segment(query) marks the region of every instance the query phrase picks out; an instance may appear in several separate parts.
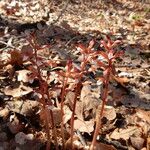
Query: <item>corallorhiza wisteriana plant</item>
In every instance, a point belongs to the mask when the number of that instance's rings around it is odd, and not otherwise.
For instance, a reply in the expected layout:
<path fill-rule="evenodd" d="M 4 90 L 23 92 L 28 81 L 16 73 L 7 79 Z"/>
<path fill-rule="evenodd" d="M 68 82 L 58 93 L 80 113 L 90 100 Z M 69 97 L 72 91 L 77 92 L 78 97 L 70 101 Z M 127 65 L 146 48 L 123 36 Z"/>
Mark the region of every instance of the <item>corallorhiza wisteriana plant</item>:
<path fill-rule="evenodd" d="M 101 128 L 101 120 L 103 116 L 105 104 L 106 104 L 108 95 L 109 87 L 109 81 L 116 76 L 115 66 L 114 64 L 117 58 L 123 55 L 123 51 L 119 51 L 114 49 L 121 41 L 120 40 L 112 41 L 110 37 L 108 35 L 107 37 L 107 41 L 102 40 L 101 43 L 101 44 L 104 48 L 104 51 L 99 50 L 97 53 L 98 55 L 96 56 L 102 56 L 105 60 L 105 62 L 101 62 L 100 60 L 96 60 L 96 62 L 99 67 L 103 69 L 103 76 L 99 77 L 99 81 L 100 79 L 103 83 L 103 88 L 101 96 L 102 102 L 101 110 L 98 111 L 99 113 L 96 118 L 96 125 L 93 137 L 92 143 L 90 147 L 90 150 L 93 150 L 96 144 L 96 139 L 98 135 Z"/>
<path fill-rule="evenodd" d="M 76 103 L 81 91 L 82 83 L 85 79 L 89 72 L 93 71 L 95 73 L 100 68 L 104 74 L 96 79 L 100 80 L 103 84 L 103 89 L 101 93 L 102 104 L 100 108 L 99 113 L 96 117 L 96 125 L 94 133 L 92 142 L 89 150 L 94 150 L 96 143 L 96 139 L 102 127 L 101 122 L 103 115 L 105 105 L 107 101 L 108 94 L 109 88 L 109 81 L 116 76 L 115 68 L 114 64 L 117 58 L 121 56 L 124 53 L 121 51 L 115 50 L 115 48 L 120 42 L 119 40 L 113 41 L 107 36 L 106 40 L 101 41 L 102 50 L 94 50 L 94 42 L 93 40 L 90 42 L 88 47 L 86 47 L 81 44 L 78 46 L 80 49 L 80 54 L 82 57 L 82 62 L 76 67 L 75 63 L 71 60 L 66 60 L 65 70 L 56 71 L 56 73 L 63 78 L 61 88 L 60 100 L 61 116 L 61 127 L 62 145 L 62 149 L 65 149 L 65 145 L 64 120 L 63 122 L 64 114 L 63 108 L 64 106 L 64 102 L 68 89 L 70 78 L 74 83 L 74 87 L 73 91 L 75 92 L 75 96 L 73 101 L 72 114 L 70 123 L 70 127 L 71 149 L 73 149 L 74 124 L 75 111 L 76 107 Z M 56 67 L 55 60 L 50 60 L 50 64 L 44 62 L 38 55 L 38 51 L 47 47 L 49 47 L 49 45 L 42 47 L 39 46 L 35 39 L 34 34 L 32 34 L 28 39 L 29 43 L 33 50 L 29 55 L 30 55 L 29 61 L 34 65 L 29 68 L 33 74 L 39 81 L 39 92 L 41 95 L 40 101 L 42 108 L 45 120 L 46 131 L 47 137 L 47 144 L 46 149 L 49 150 L 51 147 L 52 138 L 50 134 L 50 129 L 52 129 L 56 149 L 58 149 L 57 137 L 56 128 L 54 124 L 53 110 L 48 110 L 47 105 L 53 106 L 53 103 L 50 101 L 51 97 L 49 93 L 49 86 L 46 80 L 44 79 L 41 71 L 43 66 L 47 66 L 47 68 L 49 64 L 51 68 Z M 101 60 L 98 58 L 100 57 L 104 58 Z"/>
<path fill-rule="evenodd" d="M 39 46 L 36 40 L 35 34 L 34 33 L 30 35 L 27 40 L 28 40 L 29 43 L 33 50 L 32 55 L 32 60 L 30 57 L 29 61 L 33 64 L 29 68 L 36 79 L 36 77 L 37 77 L 39 81 L 39 89 L 38 91 L 41 95 L 41 97 L 39 101 L 41 104 L 42 111 L 45 121 L 46 130 L 47 138 L 46 150 L 50 150 L 51 146 L 51 141 L 50 128 L 52 128 L 53 134 L 56 150 L 58 150 L 57 136 L 55 124 L 54 126 L 54 120 L 53 113 L 51 109 L 48 109 L 48 105 L 53 106 L 49 92 L 49 86 L 46 79 L 43 78 L 42 72 L 42 68 L 49 65 L 52 66 L 54 65 L 55 67 L 55 62 L 48 64 L 40 57 L 38 55 L 38 51 L 39 51 L 45 48 L 49 47 L 49 45 L 47 45 L 44 47 Z M 48 75 L 47 80 L 49 77 Z"/>

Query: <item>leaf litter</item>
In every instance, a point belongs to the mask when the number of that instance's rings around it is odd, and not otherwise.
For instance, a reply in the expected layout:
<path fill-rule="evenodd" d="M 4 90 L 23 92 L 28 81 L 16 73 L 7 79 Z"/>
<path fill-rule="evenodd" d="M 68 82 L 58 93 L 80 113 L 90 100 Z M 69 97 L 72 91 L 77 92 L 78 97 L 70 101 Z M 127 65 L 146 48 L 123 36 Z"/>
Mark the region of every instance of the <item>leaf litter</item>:
<path fill-rule="evenodd" d="M 44 135 L 45 131 L 42 129 L 43 125 L 40 120 L 44 120 L 37 99 L 42 96 L 39 94 L 33 96 L 34 91 L 39 92 L 37 89 L 39 82 L 32 71 L 35 69 L 28 61 L 33 59 L 32 56 L 33 53 L 32 48 L 28 43 L 25 38 L 27 34 L 34 30 L 40 45 L 49 43 L 52 49 L 48 48 L 43 50 L 38 51 L 40 57 L 39 61 L 50 62 L 50 57 L 57 61 L 57 64 L 51 64 L 51 67 L 43 71 L 45 81 L 47 80 L 51 86 L 49 90 L 52 101 L 56 107 L 52 108 L 47 106 L 48 114 L 52 109 L 54 116 L 54 126 L 60 128 L 61 121 L 59 100 L 60 96 L 60 82 L 57 74 L 52 69 L 54 65 L 58 71 L 64 68 L 64 60 L 71 58 L 77 60 L 74 65 L 77 65 L 81 59 L 76 59 L 78 53 L 75 46 L 80 43 L 85 43 L 85 45 L 93 38 L 97 42 L 104 37 L 105 34 L 109 34 L 110 31 L 114 33 L 114 38 L 121 38 L 125 44 L 120 48 L 125 49 L 125 57 L 117 63 L 117 71 L 120 78 L 116 79 L 117 83 L 111 80 L 111 85 L 109 93 L 108 104 L 105 108 L 103 118 L 103 128 L 102 132 L 99 136 L 105 139 L 106 144 L 102 140 L 97 142 L 96 149 L 108 149 L 113 150 L 123 147 L 135 149 L 142 149 L 149 150 L 150 146 L 149 133 L 149 113 L 150 109 L 149 104 L 149 37 L 148 14 L 147 5 L 137 1 L 133 2 L 124 0 L 123 1 L 107 2 L 103 2 L 99 5 L 95 2 L 91 4 L 92 9 L 90 11 L 88 4 L 76 5 L 69 5 L 64 15 L 60 19 L 56 27 L 49 27 L 49 22 L 51 23 L 51 18 L 47 21 L 47 25 L 35 24 L 36 29 L 25 28 L 24 33 L 18 34 L 16 31 L 20 29 L 19 24 L 10 24 L 9 19 L 4 20 L 8 23 L 2 27 L 2 36 L 0 39 L 5 44 L 0 44 L 0 57 L 2 61 L 0 64 L 0 93 L 1 91 L 0 100 L 2 101 L 0 109 L 0 116 L 3 120 L 2 125 L 3 125 L 1 133 L 6 133 L 4 140 L 6 144 L 0 143 L 0 146 L 7 149 L 9 146 L 22 149 L 24 145 L 26 150 L 29 145 L 39 145 L 34 148 L 39 149 L 44 146 L 45 139 Z M 94 118 L 99 113 L 97 108 L 101 108 L 101 87 L 95 83 L 83 85 L 76 104 L 74 128 L 76 133 L 77 129 L 82 134 L 80 139 L 78 135 L 74 138 L 75 149 L 87 149 L 83 146 L 81 138 L 86 140 L 86 145 L 93 134 L 95 122 Z M 30 13 L 23 17 L 19 17 L 23 10 L 18 8 L 17 3 L 6 4 L 2 1 L 2 5 L 7 7 L 2 8 L 3 12 L 2 16 L 5 15 L 9 18 L 18 16 L 18 22 L 33 22 L 33 17 L 37 23 L 36 11 Z M 73 89 L 74 85 L 69 86 L 64 102 L 64 122 L 66 130 L 66 135 L 69 140 L 70 121 L 72 114 L 74 100 L 75 94 Z M 55 1 L 52 5 L 56 9 L 48 14 L 53 17 L 57 16 L 60 9 L 58 4 Z M 10 135 L 9 131 L 13 134 L 11 143 L 6 139 Z M 70 149 L 70 142 L 67 142 L 66 148 Z M 62 145 L 60 136 L 58 135 L 59 141 L 59 145 Z M 57 86 L 54 91 L 53 89 L 54 82 Z M 20 84 L 17 87 L 13 82 Z M 9 130 L 5 129 L 4 126 L 8 126 Z M 122 9 L 116 11 L 115 7 Z M 118 147 L 114 142 L 119 142 Z M 41 64 L 41 70 L 45 68 Z M 40 7 L 37 2 L 36 8 Z M 49 79 L 46 78 L 50 72 Z M 93 82 L 92 75 L 90 82 Z M 12 48 L 17 48 L 17 50 L 12 50 Z M 58 63 L 61 66 L 57 68 Z M 41 141 L 40 134 L 43 138 Z M 101 34 L 99 38 L 97 34 Z M 35 119 L 31 118 L 35 115 Z M 72 11 L 75 9 L 79 11 Z M 80 15 L 84 13 L 87 15 Z M 93 33 L 90 31 L 97 31 Z M 48 11 L 47 7 L 44 8 Z"/>

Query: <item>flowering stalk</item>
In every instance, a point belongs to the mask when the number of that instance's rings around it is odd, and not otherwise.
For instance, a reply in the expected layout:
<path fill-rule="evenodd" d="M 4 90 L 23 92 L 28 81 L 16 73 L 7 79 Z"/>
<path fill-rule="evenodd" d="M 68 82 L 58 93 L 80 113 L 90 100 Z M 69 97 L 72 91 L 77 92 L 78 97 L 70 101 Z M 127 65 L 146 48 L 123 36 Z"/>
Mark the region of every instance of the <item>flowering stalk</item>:
<path fill-rule="evenodd" d="M 59 75 L 63 77 L 63 83 L 61 91 L 61 129 L 62 143 L 62 149 L 66 148 L 65 147 L 65 143 L 64 128 L 64 109 L 63 111 L 64 105 L 64 99 L 66 95 L 66 90 L 68 83 L 68 79 L 69 79 L 71 75 L 72 61 L 70 60 L 68 60 L 66 65 L 66 69 L 64 73 L 64 71 L 60 72 L 58 72 Z"/>
<path fill-rule="evenodd" d="M 87 48 L 82 45 L 80 45 L 79 44 L 80 52 L 82 55 L 83 59 L 81 64 L 80 65 L 79 69 L 74 68 L 74 70 L 72 72 L 72 78 L 73 78 L 78 81 L 76 85 L 75 91 L 75 95 L 73 103 L 73 107 L 71 119 L 71 149 L 73 149 L 73 143 L 74 127 L 74 120 L 76 105 L 77 101 L 77 97 L 79 94 L 80 93 L 82 84 L 81 85 L 83 76 L 87 71 L 86 72 L 86 67 L 88 63 L 91 59 L 93 55 L 94 57 L 94 52 L 91 50 L 94 44 L 94 41 L 91 41 L 89 44 L 89 46 Z"/>
<path fill-rule="evenodd" d="M 101 42 L 104 47 L 106 52 L 101 52 L 103 51 L 97 52 L 103 57 L 104 57 L 105 60 L 106 58 L 107 64 L 104 64 L 104 63 L 97 60 L 97 66 L 98 64 L 101 68 L 102 66 L 104 70 L 103 75 L 103 77 L 99 77 L 101 78 L 99 79 L 103 81 L 103 85 L 102 100 L 102 104 L 101 109 L 97 115 L 96 120 L 96 125 L 92 142 L 90 148 L 90 150 L 94 150 L 96 143 L 96 139 L 99 133 L 99 131 L 101 128 L 102 127 L 101 120 L 103 116 L 105 104 L 106 104 L 108 95 L 109 87 L 109 82 L 111 77 L 115 75 L 115 71 L 114 62 L 115 61 L 117 57 L 121 56 L 124 53 L 116 51 L 112 48 L 114 47 L 119 43 L 121 42 L 119 41 L 114 41 L 116 42 L 112 41 L 108 36 L 107 38 L 108 42 L 107 43 L 104 41 Z"/>
<path fill-rule="evenodd" d="M 45 121 L 47 136 L 47 141 L 46 150 L 50 150 L 51 145 L 50 128 L 50 122 L 49 118 L 51 118 L 51 122 L 53 130 L 56 147 L 56 150 L 58 150 L 57 138 L 56 134 L 56 130 L 54 125 L 54 121 L 53 114 L 52 110 L 50 110 L 50 117 L 47 109 L 46 99 L 45 98 L 45 93 L 49 99 L 50 98 L 48 90 L 48 85 L 46 81 L 42 78 L 40 67 L 38 64 L 38 56 L 37 52 L 40 48 L 41 49 L 36 42 L 34 35 L 35 34 L 31 35 L 28 39 L 29 42 L 33 49 L 34 53 L 33 56 L 34 54 L 35 61 L 30 61 L 36 66 L 37 72 L 37 74 L 36 74 L 39 80 L 40 86 L 40 93 L 42 97 L 41 96 L 41 101 L 43 112 L 44 110 Z M 52 106 L 52 103 L 51 104 Z"/>

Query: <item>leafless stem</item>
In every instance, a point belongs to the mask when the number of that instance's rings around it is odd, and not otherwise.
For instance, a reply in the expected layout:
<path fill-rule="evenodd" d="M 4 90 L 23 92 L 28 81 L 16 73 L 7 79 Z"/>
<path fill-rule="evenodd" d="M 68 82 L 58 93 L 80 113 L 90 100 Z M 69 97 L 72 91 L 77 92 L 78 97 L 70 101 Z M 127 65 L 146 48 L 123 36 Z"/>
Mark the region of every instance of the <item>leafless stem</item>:
<path fill-rule="evenodd" d="M 73 141 L 74 127 L 74 118 L 76 105 L 77 99 L 77 97 L 80 91 L 81 85 L 80 79 L 79 82 L 77 84 L 75 91 L 75 95 L 73 105 L 73 109 L 71 119 L 71 149 L 73 149 Z"/>
<path fill-rule="evenodd" d="M 99 133 L 99 131 L 101 128 L 102 127 L 101 120 L 103 116 L 104 108 L 107 100 L 108 92 L 108 87 L 109 83 L 110 73 L 111 68 L 108 68 L 108 72 L 107 73 L 104 82 L 103 80 L 104 84 L 104 89 L 102 95 L 102 104 L 101 111 L 100 109 L 98 116 L 97 114 L 96 123 L 96 127 L 94 133 L 93 139 L 91 145 L 90 150 L 94 150 L 94 148 L 96 144 L 96 139 Z"/>
<path fill-rule="evenodd" d="M 64 135 L 65 137 L 64 132 L 64 110 L 63 112 L 64 102 L 65 92 L 68 80 L 68 77 L 64 79 L 63 84 L 61 95 L 61 121 L 62 121 L 61 125 L 61 129 L 62 141 L 62 149 L 64 149 L 65 145 L 65 139 Z"/>

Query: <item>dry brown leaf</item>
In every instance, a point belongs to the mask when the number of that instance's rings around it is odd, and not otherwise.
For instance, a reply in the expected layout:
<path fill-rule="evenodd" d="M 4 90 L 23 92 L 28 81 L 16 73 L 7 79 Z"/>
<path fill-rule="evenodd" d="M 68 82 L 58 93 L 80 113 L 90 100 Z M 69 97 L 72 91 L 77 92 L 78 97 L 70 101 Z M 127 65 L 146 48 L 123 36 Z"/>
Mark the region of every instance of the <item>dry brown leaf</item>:
<path fill-rule="evenodd" d="M 121 103 L 126 106 L 131 107 L 135 107 L 135 108 L 139 106 L 141 101 L 141 100 L 138 96 L 134 95 L 130 95 L 132 94 L 128 95 L 125 95 L 121 97 Z"/>
<path fill-rule="evenodd" d="M 90 95 L 90 94 L 94 96 L 92 97 L 99 98 L 100 96 L 100 87 L 96 86 L 93 86 L 92 88 L 92 86 L 88 84 L 89 85 L 85 84 L 82 89 L 81 91 L 80 100 L 83 101 L 85 100 L 83 100 L 85 96 Z"/>
<path fill-rule="evenodd" d="M 83 106 L 82 102 L 77 101 L 76 106 L 76 107 L 75 111 L 77 118 L 83 120 L 84 119 L 83 116 Z"/>
<path fill-rule="evenodd" d="M 132 146 L 138 150 L 141 150 L 143 148 L 144 142 L 145 140 L 143 138 L 139 137 L 130 137 L 130 140 L 132 144 Z"/>
<path fill-rule="evenodd" d="M 19 145 L 23 145 L 27 142 L 26 138 L 26 134 L 22 132 L 20 132 L 15 135 L 15 139 L 16 143 L 21 144 Z"/>
<path fill-rule="evenodd" d="M 150 148 L 150 137 L 147 138 L 147 143 L 146 144 L 147 150 L 149 150 Z"/>
<path fill-rule="evenodd" d="M 126 77 L 115 77 L 114 75 L 114 79 L 123 86 L 124 86 L 124 84 L 129 82 L 129 79 Z"/>
<path fill-rule="evenodd" d="M 90 86 L 92 85 L 84 85 L 81 91 L 80 101 L 82 102 L 83 112 L 82 114 L 84 115 L 84 118 L 89 118 L 94 117 L 96 113 L 96 108 L 97 110 L 99 103 L 100 105 L 100 88 L 95 86 L 95 87 Z"/>
<path fill-rule="evenodd" d="M 29 45 L 24 45 L 21 50 L 21 51 L 23 58 L 24 61 L 32 57 L 33 57 L 33 48 Z"/>
<path fill-rule="evenodd" d="M 5 118 L 7 117 L 10 111 L 8 108 L 3 108 L 5 109 L 1 109 L 0 112 L 0 117 Z"/>
<path fill-rule="evenodd" d="M 130 137 L 131 136 L 139 130 L 136 126 L 129 126 L 128 128 L 124 129 L 118 129 L 118 128 L 113 131 L 110 136 L 110 138 L 118 140 L 119 139 L 121 139 L 128 140 Z"/>
<path fill-rule="evenodd" d="M 105 117 L 109 120 L 110 120 L 110 121 L 115 119 L 116 117 L 116 112 L 114 107 L 110 106 L 105 106 L 104 112 L 103 115 Z"/>
<path fill-rule="evenodd" d="M 50 112 L 50 110 L 52 110 L 54 123 L 54 126 L 60 125 L 61 121 L 61 109 L 59 108 L 57 108 L 53 106 L 47 106 L 46 108 L 41 110 L 40 113 L 40 118 L 43 122 L 44 124 L 45 122 L 45 118 L 46 116 L 44 115 L 47 115 L 49 119 L 49 123 L 51 124 L 52 127 L 52 122 Z"/>
<path fill-rule="evenodd" d="M 95 97 L 93 96 L 95 95 L 90 94 L 86 95 L 82 100 L 83 106 L 84 111 L 88 111 L 92 109 L 95 111 L 100 103 L 99 99 Z"/>
<path fill-rule="evenodd" d="M 73 148 L 72 149 L 75 149 L 73 150 L 78 149 L 84 148 L 83 147 L 83 146 L 79 140 L 80 139 L 76 136 L 73 136 Z M 70 137 L 66 142 L 65 145 L 65 149 L 67 150 L 71 150 L 71 139 Z"/>
<path fill-rule="evenodd" d="M 31 80 L 29 76 L 30 73 L 32 73 L 28 70 L 18 70 L 20 71 L 16 71 L 17 75 L 18 82 L 19 81 L 28 82 L 32 82 L 29 80 Z"/>
<path fill-rule="evenodd" d="M 13 50 L 9 52 L 11 57 L 10 58 L 9 62 L 8 63 L 12 65 L 22 65 L 23 63 L 23 57 L 20 51 L 18 50 Z"/>
<path fill-rule="evenodd" d="M 22 124 L 18 119 L 16 115 L 14 114 L 15 115 L 11 115 L 10 118 L 10 122 L 7 123 L 7 125 L 9 129 L 11 132 L 11 133 L 15 134 L 21 131 L 23 131 L 23 130 L 25 126 L 25 124 Z"/>
<path fill-rule="evenodd" d="M 14 88 L 14 89 L 9 86 L 4 89 L 5 96 L 6 95 L 8 95 L 14 97 L 20 97 L 30 93 L 34 90 L 33 89 L 29 87 L 23 86 L 25 85 L 21 85 L 17 88 Z"/>
<path fill-rule="evenodd" d="M 61 109 L 59 108 L 53 107 L 52 111 L 53 113 L 54 125 L 57 126 L 55 125 L 60 125 L 61 121 L 61 114 L 60 116 L 61 113 Z M 49 116 L 50 116 L 50 115 L 49 114 Z"/>
<path fill-rule="evenodd" d="M 150 150 L 148 149 L 145 147 L 144 147 L 140 150 Z"/>
<path fill-rule="evenodd" d="M 65 104 L 68 104 L 72 109 L 73 107 L 74 100 L 75 96 L 75 93 L 71 91 L 69 91 L 68 93 L 67 91 L 65 102 Z"/>
<path fill-rule="evenodd" d="M 7 108 L 11 111 L 21 114 L 25 116 L 29 116 L 33 115 L 33 113 L 35 109 L 35 108 L 39 107 L 39 102 L 30 100 L 25 100 L 27 101 L 18 100 L 20 101 L 8 101 L 6 107 Z"/>
<path fill-rule="evenodd" d="M 64 111 L 64 124 L 68 122 L 71 118 L 72 114 L 72 111 L 70 110 L 68 106 L 64 105 L 63 109 Z"/>
<path fill-rule="evenodd" d="M 144 110 L 138 109 L 136 113 L 139 118 L 143 120 L 141 121 L 146 121 L 150 126 L 150 111 L 146 111 Z"/>
<path fill-rule="evenodd" d="M 90 134 L 94 129 L 94 120 L 92 119 L 89 121 L 85 121 L 77 119 L 77 120 L 74 121 L 74 127 L 75 129 L 80 131 L 81 132 L 86 132 Z"/>
<path fill-rule="evenodd" d="M 94 150 L 117 150 L 114 146 L 105 144 L 103 143 L 97 142 L 95 148 L 94 146 Z"/>

